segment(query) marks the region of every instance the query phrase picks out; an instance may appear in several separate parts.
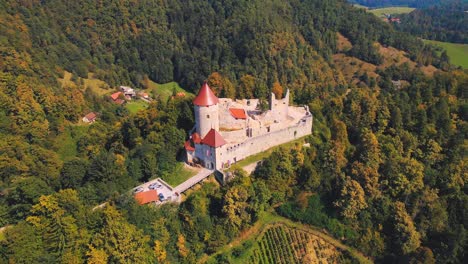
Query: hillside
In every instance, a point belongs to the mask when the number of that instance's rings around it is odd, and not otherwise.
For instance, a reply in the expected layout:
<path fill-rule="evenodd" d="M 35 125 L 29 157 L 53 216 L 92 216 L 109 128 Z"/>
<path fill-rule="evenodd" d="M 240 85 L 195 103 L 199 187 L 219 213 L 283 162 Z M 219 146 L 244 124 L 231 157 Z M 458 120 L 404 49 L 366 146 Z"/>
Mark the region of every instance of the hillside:
<path fill-rule="evenodd" d="M 196 263 L 221 250 L 255 224 L 263 214 L 274 210 L 291 221 L 315 226 L 349 248 L 356 248 L 374 261 L 391 263 L 422 262 L 459 263 L 465 259 L 467 197 L 465 191 L 467 106 L 465 89 L 468 85 L 467 72 L 450 67 L 446 56 L 412 35 L 395 30 L 393 26 L 343 0 L 220 0 L 189 0 L 29 1 L 0 1 L 0 185 L 0 263 Z M 183 146 L 194 123 L 192 97 L 205 79 L 218 97 L 269 99 L 270 92 L 291 91 L 291 104 L 308 106 L 314 120 L 312 136 L 305 138 L 306 144 L 296 142 L 261 155 L 262 160 L 251 176 L 233 166 L 234 180 L 222 187 L 215 181 L 206 182 L 187 195 L 180 204 L 168 204 L 159 207 L 138 205 L 131 193 L 133 187 L 157 177 L 176 184 L 186 177 L 181 165 L 185 155 Z M 149 102 L 133 101 L 126 105 L 108 96 L 121 85 L 128 85 L 148 92 L 154 99 Z M 282 244 L 265 248 L 269 235 L 260 237 L 257 258 L 263 251 L 273 261 L 280 256 L 276 250 L 286 250 L 291 258 L 295 249 Z M 312 251 L 338 261 L 333 246 L 326 244 L 326 248 Z M 83 123 L 82 117 L 92 111 L 98 114 L 94 123 Z M 303 245 L 296 245 L 299 253 Z"/>
<path fill-rule="evenodd" d="M 400 16 L 401 23 L 395 25 L 397 29 L 425 39 L 435 40 L 444 42 L 461 43 L 468 44 L 468 27 L 466 26 L 468 23 L 468 2 L 459 0 L 450 1 L 444 2 L 439 5 L 418 9 L 408 14 Z"/>
<path fill-rule="evenodd" d="M 447 55 L 450 59 L 451 63 L 455 65 L 460 66 L 465 69 L 468 69 L 468 44 L 453 43 L 445 42 L 433 41 L 429 40 L 425 40 L 426 43 L 429 43 L 438 47 L 440 47 L 441 52 L 446 51 Z"/>
<path fill-rule="evenodd" d="M 364 6 L 369 7 L 376 8 L 394 6 L 405 6 L 409 7 L 418 8 L 426 7 L 436 5 L 442 2 L 447 2 L 452 0 L 350 0 L 349 2 L 353 3 L 357 3 Z"/>

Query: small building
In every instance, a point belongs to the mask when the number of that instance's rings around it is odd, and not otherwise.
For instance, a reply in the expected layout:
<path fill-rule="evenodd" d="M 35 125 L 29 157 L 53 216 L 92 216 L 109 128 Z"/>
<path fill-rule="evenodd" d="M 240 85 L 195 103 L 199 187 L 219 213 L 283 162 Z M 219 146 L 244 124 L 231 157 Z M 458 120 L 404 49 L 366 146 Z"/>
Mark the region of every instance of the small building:
<path fill-rule="evenodd" d="M 141 92 L 139 94 L 140 97 L 148 100 L 150 98 L 148 94 L 149 93 Z"/>
<path fill-rule="evenodd" d="M 112 94 L 110 95 L 112 96 L 110 96 L 114 103 L 121 105 L 121 104 L 125 103 L 125 100 L 124 100 L 120 98 L 123 93 L 121 92 L 116 92 Z"/>
<path fill-rule="evenodd" d="M 84 116 L 82 120 L 86 123 L 92 123 L 96 121 L 97 115 L 96 113 L 92 112 L 88 113 L 88 114 Z"/>
<path fill-rule="evenodd" d="M 120 90 L 122 91 L 125 96 L 134 97 L 136 96 L 136 93 L 133 88 L 126 86 L 120 86 Z"/>
<path fill-rule="evenodd" d="M 141 205 L 159 201 L 159 197 L 157 191 L 155 190 L 150 190 L 148 191 L 142 192 L 135 194 L 135 200 Z"/>

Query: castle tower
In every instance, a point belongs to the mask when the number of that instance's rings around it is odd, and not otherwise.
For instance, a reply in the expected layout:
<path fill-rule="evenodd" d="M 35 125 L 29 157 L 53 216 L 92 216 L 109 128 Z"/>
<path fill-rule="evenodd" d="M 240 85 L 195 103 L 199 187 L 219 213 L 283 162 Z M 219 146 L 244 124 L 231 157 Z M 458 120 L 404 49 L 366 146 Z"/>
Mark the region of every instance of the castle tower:
<path fill-rule="evenodd" d="M 214 94 L 206 82 L 202 86 L 197 96 L 193 101 L 194 105 L 196 131 L 200 136 L 203 139 L 207 133 L 212 129 L 219 130 L 219 109 L 218 104 L 219 100 Z"/>

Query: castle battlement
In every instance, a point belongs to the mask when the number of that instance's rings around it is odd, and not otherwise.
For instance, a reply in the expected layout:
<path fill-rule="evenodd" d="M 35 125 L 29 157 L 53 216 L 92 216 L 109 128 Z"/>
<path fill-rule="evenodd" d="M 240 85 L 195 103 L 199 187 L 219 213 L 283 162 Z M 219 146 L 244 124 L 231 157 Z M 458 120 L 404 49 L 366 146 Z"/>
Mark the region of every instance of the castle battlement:
<path fill-rule="evenodd" d="M 296 139 L 311 134 L 313 117 L 307 106 L 299 107 L 289 106 L 289 89 L 286 93 L 285 97 L 281 99 L 276 99 L 275 94 L 271 95 L 269 109 L 265 111 L 260 111 L 260 101 L 256 99 L 249 99 L 235 100 L 228 98 L 217 98 L 205 82 L 198 95 L 194 100 L 195 108 L 195 127 L 191 132 L 189 140 L 185 144 L 187 155 L 187 161 L 192 164 L 197 163 L 209 169 L 222 170 L 241 160 L 270 148 Z"/>

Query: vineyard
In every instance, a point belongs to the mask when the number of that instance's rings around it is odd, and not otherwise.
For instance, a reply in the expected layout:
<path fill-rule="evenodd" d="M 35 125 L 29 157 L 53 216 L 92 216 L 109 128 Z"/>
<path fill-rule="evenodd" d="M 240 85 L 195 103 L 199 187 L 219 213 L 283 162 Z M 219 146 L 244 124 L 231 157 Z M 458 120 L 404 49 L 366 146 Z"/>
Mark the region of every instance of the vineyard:
<path fill-rule="evenodd" d="M 268 228 L 256 241 L 253 246 L 249 260 L 250 264 L 283 263 L 344 263 L 342 262 L 351 263 L 355 261 L 346 253 L 337 248 L 323 239 L 306 231 L 281 225 L 277 225 Z"/>

